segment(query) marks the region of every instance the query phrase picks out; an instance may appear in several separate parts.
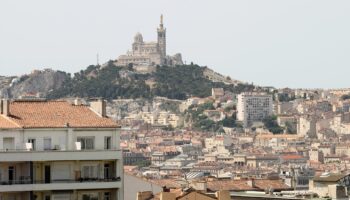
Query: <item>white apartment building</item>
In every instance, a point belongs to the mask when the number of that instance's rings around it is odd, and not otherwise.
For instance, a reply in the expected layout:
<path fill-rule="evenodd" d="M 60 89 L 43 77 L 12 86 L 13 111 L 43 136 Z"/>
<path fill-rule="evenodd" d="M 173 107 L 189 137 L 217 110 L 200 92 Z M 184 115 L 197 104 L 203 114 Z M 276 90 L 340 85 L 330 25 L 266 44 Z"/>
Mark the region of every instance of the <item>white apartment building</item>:
<path fill-rule="evenodd" d="M 141 119 L 146 123 L 153 125 L 160 125 L 167 126 L 169 125 L 175 128 L 181 125 L 181 118 L 177 115 L 173 113 L 167 112 L 162 111 L 162 112 L 155 111 L 153 112 L 142 112 L 141 115 Z"/>
<path fill-rule="evenodd" d="M 120 128 L 116 123 L 106 116 L 105 101 L 92 102 L 90 107 L 83 105 L 78 101 L 71 103 L 64 101 L 37 101 L 33 100 L 17 101 L 1 100 L 0 131 L 0 200 L 123 200 L 123 172 L 122 153 L 119 149 L 120 139 L 119 132 Z"/>
<path fill-rule="evenodd" d="M 258 122 L 261 121 L 268 116 L 273 114 L 273 106 L 272 95 L 270 95 L 263 93 L 242 93 L 238 95 L 237 110 L 237 118 L 238 120 L 243 122 L 244 127 L 248 127 L 252 125 L 254 122 Z"/>

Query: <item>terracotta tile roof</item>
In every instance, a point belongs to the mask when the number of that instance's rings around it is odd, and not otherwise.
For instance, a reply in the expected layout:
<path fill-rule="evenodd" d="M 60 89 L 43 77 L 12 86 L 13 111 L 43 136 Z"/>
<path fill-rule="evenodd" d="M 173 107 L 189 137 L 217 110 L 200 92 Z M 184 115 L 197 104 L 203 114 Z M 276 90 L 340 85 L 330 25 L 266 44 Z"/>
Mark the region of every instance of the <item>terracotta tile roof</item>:
<path fill-rule="evenodd" d="M 233 191 L 242 191 L 253 190 L 257 190 L 261 191 L 266 189 L 267 188 L 271 188 L 277 190 L 287 190 L 291 188 L 285 184 L 284 184 L 282 180 L 278 180 L 258 179 L 257 180 L 253 180 L 254 182 L 254 186 L 252 186 L 248 184 L 248 180 L 228 180 L 212 181 L 208 182 L 208 188 L 212 191 L 226 190 Z"/>
<path fill-rule="evenodd" d="M 283 155 L 280 157 L 284 160 L 293 160 L 300 159 L 304 159 L 306 158 L 301 155 L 292 154 L 290 155 Z"/>
<path fill-rule="evenodd" d="M 0 128 L 4 129 L 8 129 L 19 128 L 20 126 L 13 121 L 7 117 L 0 115 Z"/>
<path fill-rule="evenodd" d="M 246 180 L 225 180 L 221 181 L 211 181 L 207 183 L 207 187 L 212 191 L 226 190 L 233 191 L 238 191 L 255 190 L 250 186 L 248 185 Z"/>
<path fill-rule="evenodd" d="M 255 187 L 259 188 L 260 189 L 273 188 L 275 190 L 283 190 L 290 189 L 290 187 L 288 185 L 284 184 L 282 180 L 268 180 L 260 179 L 262 180 L 257 179 L 256 181 L 255 179 Z"/>
<path fill-rule="evenodd" d="M 6 129 L 19 128 L 63 128 L 68 126 L 74 128 L 116 128 L 120 126 L 111 119 L 106 117 L 101 117 L 98 115 L 87 106 L 83 105 L 77 106 L 70 103 L 66 101 L 12 101 L 10 104 L 10 116 L 0 116 L 0 128 Z"/>
<path fill-rule="evenodd" d="M 156 185 L 163 187 L 164 186 L 168 188 L 178 188 L 182 186 L 174 180 L 172 179 L 153 179 L 155 180 L 151 180 L 149 181 Z"/>
<path fill-rule="evenodd" d="M 298 139 L 302 138 L 301 136 L 288 134 L 274 134 L 276 135 L 272 134 L 260 134 L 255 137 L 258 139 L 268 139 L 277 138 L 292 139 Z"/>

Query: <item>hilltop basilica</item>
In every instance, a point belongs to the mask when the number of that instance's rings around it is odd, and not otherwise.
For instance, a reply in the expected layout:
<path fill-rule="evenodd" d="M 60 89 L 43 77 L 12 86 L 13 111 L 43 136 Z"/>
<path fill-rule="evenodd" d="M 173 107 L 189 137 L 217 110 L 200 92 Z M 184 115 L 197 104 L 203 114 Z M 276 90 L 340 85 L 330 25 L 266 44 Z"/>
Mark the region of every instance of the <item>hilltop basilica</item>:
<path fill-rule="evenodd" d="M 163 25 L 163 17 L 161 14 L 160 24 L 157 30 L 157 42 L 144 42 L 141 33 L 137 33 L 134 38 L 134 41 L 132 45 L 132 50 L 127 52 L 126 55 L 119 56 L 115 64 L 119 66 L 125 66 L 131 64 L 135 66 L 146 66 L 167 65 L 171 66 L 183 64 L 181 54 L 175 54 L 174 56 L 170 56 L 166 55 L 166 29 Z"/>

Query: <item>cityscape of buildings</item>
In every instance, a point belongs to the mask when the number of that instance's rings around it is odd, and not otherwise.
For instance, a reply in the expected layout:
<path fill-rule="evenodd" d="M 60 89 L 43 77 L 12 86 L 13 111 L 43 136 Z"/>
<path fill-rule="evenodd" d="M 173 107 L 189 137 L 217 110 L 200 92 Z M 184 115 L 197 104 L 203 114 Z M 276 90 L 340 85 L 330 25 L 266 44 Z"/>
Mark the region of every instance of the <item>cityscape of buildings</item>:
<path fill-rule="evenodd" d="M 164 97 L 104 100 L 100 98 L 92 97 L 85 98 L 71 97 L 57 100 L 41 98 L 39 94 L 29 94 L 20 99 L 1 99 L 0 104 L 0 200 L 174 200 L 287 199 L 349 199 L 350 189 L 350 89 L 300 89 L 263 87 L 251 85 L 252 91 L 232 90 L 228 87 L 239 86 L 243 82 L 233 80 L 207 68 L 203 70 L 204 76 L 213 83 L 223 83 L 224 87 L 212 87 L 210 96 L 200 97 L 187 95 L 185 99 L 172 99 Z M 184 64 L 180 53 L 169 57 L 166 52 L 166 32 L 162 15 L 157 32 L 157 42 L 144 42 L 141 34 L 137 32 L 132 45 L 132 50 L 112 61 L 117 67 L 133 68 L 135 74 L 153 73 L 156 68 L 165 65 L 173 67 Z M 121 77 L 128 77 L 128 72 L 121 72 Z M 21 79 L 16 78 L 10 83 L 14 85 Z M 147 80 L 149 85 L 156 84 L 151 80 Z M 43 72 L 35 71 L 38 75 Z"/>
<path fill-rule="evenodd" d="M 225 190 L 230 191 L 232 199 L 254 199 L 285 198 L 300 199 L 328 197 L 334 199 L 339 199 L 347 197 L 348 186 L 350 146 L 348 134 L 350 133 L 349 125 L 349 99 L 345 98 L 350 89 L 337 90 L 281 89 L 276 90 L 272 93 L 245 93 L 234 95 L 228 94 L 221 88 L 213 88 L 212 96 L 205 98 L 191 98 L 182 102 L 179 106 L 186 105 L 190 106 L 210 103 L 218 105 L 215 109 L 205 110 L 202 114 L 213 120 L 220 120 L 236 113 L 239 126 L 231 127 L 224 127 L 218 132 L 193 130 L 190 123 L 180 123 L 182 128 L 171 131 L 162 130 L 160 125 L 165 125 L 144 119 L 144 123 L 152 125 L 147 128 L 139 124 L 124 128 L 121 133 L 121 145 L 126 173 L 139 177 L 148 182 L 173 189 L 175 194 L 181 196 L 174 191 L 180 188 L 195 188 L 203 193 L 213 193 Z M 280 127 L 281 133 L 272 133 L 264 122 L 268 116 L 275 116 L 275 126 Z M 223 105 L 228 105 L 233 104 L 232 109 L 223 109 Z M 212 115 L 207 113 L 217 113 Z"/>

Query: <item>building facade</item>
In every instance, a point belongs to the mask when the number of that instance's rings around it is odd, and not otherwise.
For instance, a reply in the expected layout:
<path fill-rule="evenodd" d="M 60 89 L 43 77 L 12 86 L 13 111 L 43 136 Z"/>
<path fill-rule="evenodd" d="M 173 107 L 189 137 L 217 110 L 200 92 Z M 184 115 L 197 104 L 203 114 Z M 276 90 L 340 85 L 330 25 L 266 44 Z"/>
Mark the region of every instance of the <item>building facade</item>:
<path fill-rule="evenodd" d="M 90 107 L 83 105 L 78 101 L 71 103 L 64 101 L 17 101 L 1 100 L 0 130 L 0 200 L 116 200 L 123 199 L 123 172 L 122 153 L 119 149 L 119 126 L 105 115 L 105 101 L 93 102 Z"/>
<path fill-rule="evenodd" d="M 119 66 L 126 66 L 130 64 L 135 65 L 135 67 L 142 66 L 170 65 L 170 66 L 183 64 L 181 54 L 176 54 L 173 56 L 167 56 L 166 51 L 166 29 L 163 24 L 163 16 L 161 16 L 160 24 L 157 30 L 157 42 L 147 42 L 143 41 L 143 37 L 141 33 L 137 33 L 134 38 L 134 41 L 132 45 L 132 50 L 127 52 L 126 55 L 119 56 L 117 61 L 115 64 Z"/>
<path fill-rule="evenodd" d="M 243 122 L 244 127 L 248 127 L 250 126 L 255 122 L 259 122 L 261 121 L 268 116 L 272 115 L 273 111 L 273 105 L 272 96 L 267 94 L 261 93 L 242 93 L 238 95 L 237 110 L 237 118 L 238 120 Z"/>

